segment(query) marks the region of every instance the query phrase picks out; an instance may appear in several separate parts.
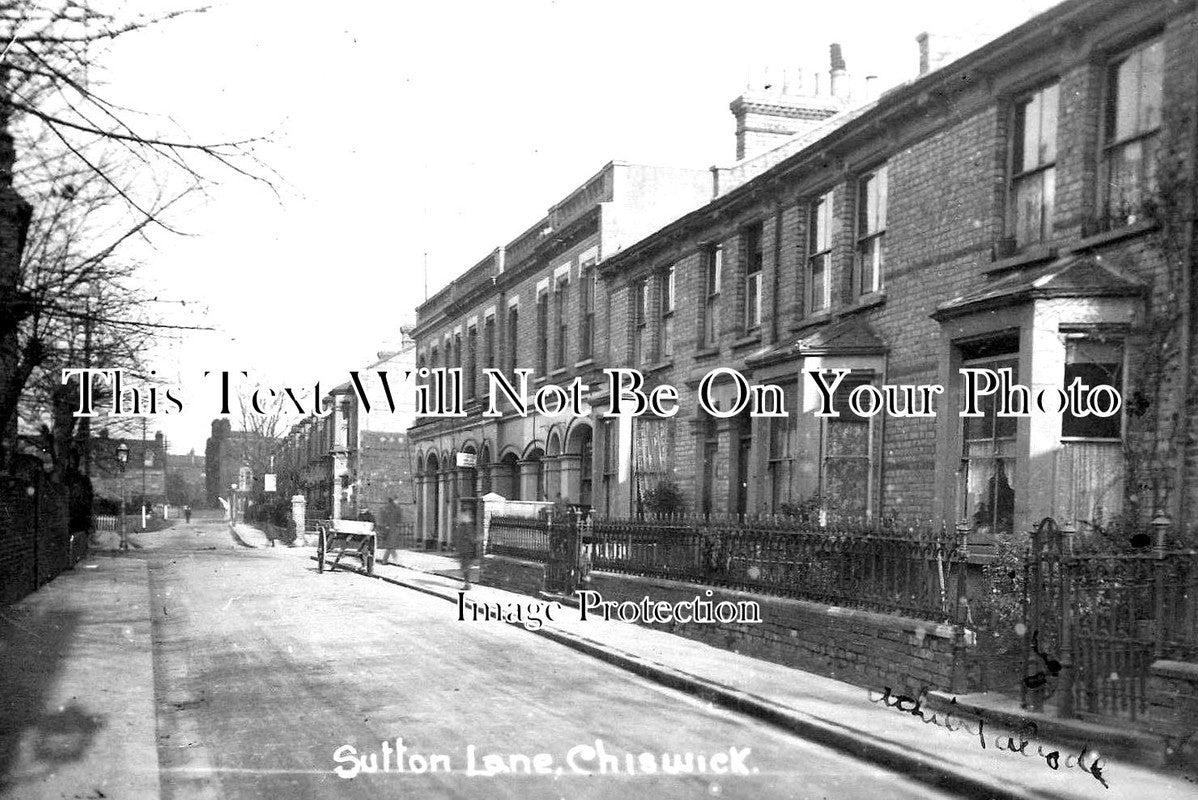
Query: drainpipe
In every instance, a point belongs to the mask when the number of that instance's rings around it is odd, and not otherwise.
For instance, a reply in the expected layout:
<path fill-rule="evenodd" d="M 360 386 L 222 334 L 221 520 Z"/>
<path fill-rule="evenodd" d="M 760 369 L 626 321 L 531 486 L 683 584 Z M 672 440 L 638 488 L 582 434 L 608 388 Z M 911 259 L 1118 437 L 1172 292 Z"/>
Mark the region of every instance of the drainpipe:
<path fill-rule="evenodd" d="M 1190 154 L 1188 179 L 1190 184 L 1185 211 L 1184 235 L 1179 292 L 1181 296 L 1179 314 L 1179 325 L 1181 329 L 1181 340 L 1179 344 L 1181 368 L 1181 399 L 1183 410 L 1178 418 L 1181 428 L 1176 439 L 1182 443 L 1181 452 L 1177 454 L 1174 481 L 1177 495 L 1174 504 L 1173 520 L 1186 520 L 1186 468 L 1188 445 L 1190 382 L 1191 365 L 1190 361 L 1192 329 L 1192 296 L 1191 277 L 1195 228 L 1195 213 L 1198 208 L 1198 184 L 1194 150 L 1198 143 L 1198 113 L 1191 112 L 1189 119 L 1189 136 L 1185 146 Z M 1185 533 L 1188 540 L 1191 529 L 1186 529 Z"/>
<path fill-rule="evenodd" d="M 772 309 L 770 331 L 771 344 L 777 343 L 779 339 L 779 316 L 785 312 L 786 304 L 782 302 L 780 296 L 783 246 L 782 242 L 783 206 L 780 198 L 775 201 L 774 250 L 774 261 L 772 299 L 771 303 Z"/>

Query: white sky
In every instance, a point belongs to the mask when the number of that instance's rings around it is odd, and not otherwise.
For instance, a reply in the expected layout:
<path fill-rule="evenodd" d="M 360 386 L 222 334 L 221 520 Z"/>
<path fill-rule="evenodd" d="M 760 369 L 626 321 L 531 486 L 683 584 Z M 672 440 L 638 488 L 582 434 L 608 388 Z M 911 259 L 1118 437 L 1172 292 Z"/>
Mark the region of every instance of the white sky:
<path fill-rule="evenodd" d="M 742 92 L 750 66 L 791 64 L 827 73 L 829 42 L 840 42 L 852 77 L 879 74 L 883 87 L 916 75 L 918 32 L 980 29 L 999 34 L 1053 3 L 1045 0 L 978 3 L 971 0 L 796 2 L 549 2 L 545 0 L 408 4 L 344 0 L 328 3 L 241 0 L 127 39 L 106 56 L 107 95 L 176 123 L 197 140 L 269 135 L 256 151 L 281 177 L 280 195 L 228 174 L 209 200 L 175 221 L 190 237 L 157 236 L 147 260 L 161 297 L 187 300 L 217 332 L 195 334 L 155 355 L 152 366 L 183 389 L 184 413 L 157 419 L 176 452 L 202 448 L 219 406 L 214 382 L 201 380 L 203 370 L 246 369 L 272 384 L 302 386 L 323 378 L 325 390 L 374 358 L 424 297 L 423 254 L 427 252 L 430 293 L 535 222 L 554 203 L 612 159 L 702 167 L 733 160 L 735 127 L 727 104 Z"/>

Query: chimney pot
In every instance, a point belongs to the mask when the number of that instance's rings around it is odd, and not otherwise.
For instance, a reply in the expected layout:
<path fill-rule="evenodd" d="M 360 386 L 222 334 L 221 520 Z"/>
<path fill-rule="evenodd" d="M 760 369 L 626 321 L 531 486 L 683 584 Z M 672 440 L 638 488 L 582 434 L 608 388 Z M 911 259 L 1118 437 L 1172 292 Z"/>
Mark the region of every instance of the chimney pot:
<path fill-rule="evenodd" d="M 832 70 L 842 70 L 846 69 L 846 65 L 842 53 L 841 47 L 839 43 L 832 43 L 830 46 L 830 65 Z"/>
<path fill-rule="evenodd" d="M 847 99 L 849 92 L 849 88 L 846 67 L 841 48 L 838 43 L 831 43 L 830 48 L 830 92 L 834 98 Z"/>
<path fill-rule="evenodd" d="M 789 95 L 796 95 L 801 93 L 802 79 L 802 72 L 800 68 L 795 67 L 793 68 L 785 68 L 783 72 L 783 93 Z"/>

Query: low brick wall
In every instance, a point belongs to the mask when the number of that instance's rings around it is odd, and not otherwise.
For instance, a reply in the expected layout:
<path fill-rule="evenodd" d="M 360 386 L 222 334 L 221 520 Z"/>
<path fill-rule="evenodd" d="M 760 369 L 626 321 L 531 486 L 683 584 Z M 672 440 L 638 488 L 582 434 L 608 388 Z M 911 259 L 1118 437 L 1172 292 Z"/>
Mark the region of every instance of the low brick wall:
<path fill-rule="evenodd" d="M 611 601 L 639 600 L 647 595 L 652 601 L 676 602 L 699 597 L 715 602 L 756 601 L 760 608 L 761 623 L 671 623 L 652 626 L 745 655 L 790 666 L 870 688 L 889 687 L 912 695 L 925 687 L 957 692 L 964 652 L 964 631 L 959 627 L 892 615 L 835 607 L 817 603 L 664 580 L 593 571 L 588 587 Z M 704 593 L 709 587 L 713 593 L 709 599 Z"/>
<path fill-rule="evenodd" d="M 1165 737 L 1169 742 L 1170 752 L 1166 755 L 1173 761 L 1186 760 L 1198 763 L 1198 754 L 1194 753 L 1194 742 L 1185 748 L 1187 740 L 1192 740 L 1198 729 L 1198 664 L 1174 661 L 1162 660 L 1152 663 L 1148 685 L 1148 725 L 1150 732 Z"/>
<path fill-rule="evenodd" d="M 485 585 L 527 595 L 535 596 L 544 588 L 544 564 L 505 556 L 488 555 L 484 558 L 480 582 Z"/>
<path fill-rule="evenodd" d="M 967 634 L 961 627 L 903 617 L 687 583 L 596 571 L 585 588 L 598 592 L 605 601 L 640 601 L 643 597 L 673 603 L 700 598 L 714 603 L 752 601 L 759 605 L 762 623 L 667 623 L 650 625 L 720 648 L 812 672 L 870 688 L 890 687 L 897 693 L 916 694 L 922 687 L 957 692 L 962 690 Z M 542 588 L 543 564 L 498 556 L 487 556 L 483 576 L 484 584 L 535 596 Z"/>

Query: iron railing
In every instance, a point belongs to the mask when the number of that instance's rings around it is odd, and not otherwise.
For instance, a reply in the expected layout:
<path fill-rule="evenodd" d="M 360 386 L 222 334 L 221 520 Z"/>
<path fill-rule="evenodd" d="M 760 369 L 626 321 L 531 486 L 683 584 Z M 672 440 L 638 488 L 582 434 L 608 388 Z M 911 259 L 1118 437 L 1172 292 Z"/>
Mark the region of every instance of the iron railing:
<path fill-rule="evenodd" d="M 674 518 L 647 520 L 593 519 L 587 533 L 593 569 L 726 586 L 755 592 L 944 621 L 956 621 L 965 583 L 965 546 L 955 530 L 942 525 L 848 520 L 825 526 L 788 517 L 719 519 L 712 517 Z"/>
<path fill-rule="evenodd" d="M 490 554 L 510 556 L 544 563 L 549 560 L 549 523 L 545 520 L 530 518 L 492 515 L 490 519 L 486 552 Z"/>
<path fill-rule="evenodd" d="M 1198 658 L 1198 551 L 1172 545 L 1162 530 L 1145 535 L 1157 545 L 1120 552 L 1094 548 L 1091 542 L 1075 542 L 1069 532 L 1044 523 L 1032 534 L 1026 565 L 1025 627 L 1029 634 L 1022 703 L 1037 710 L 1051 700 L 1060 715 L 1122 719 L 1134 722 L 1147 715 L 1151 664 L 1158 659 L 1192 661 Z"/>
<path fill-rule="evenodd" d="M 416 530 L 416 526 L 414 522 L 401 522 L 395 524 L 393 536 L 391 540 L 401 549 L 414 549 L 422 546 L 422 542 L 417 537 Z"/>

